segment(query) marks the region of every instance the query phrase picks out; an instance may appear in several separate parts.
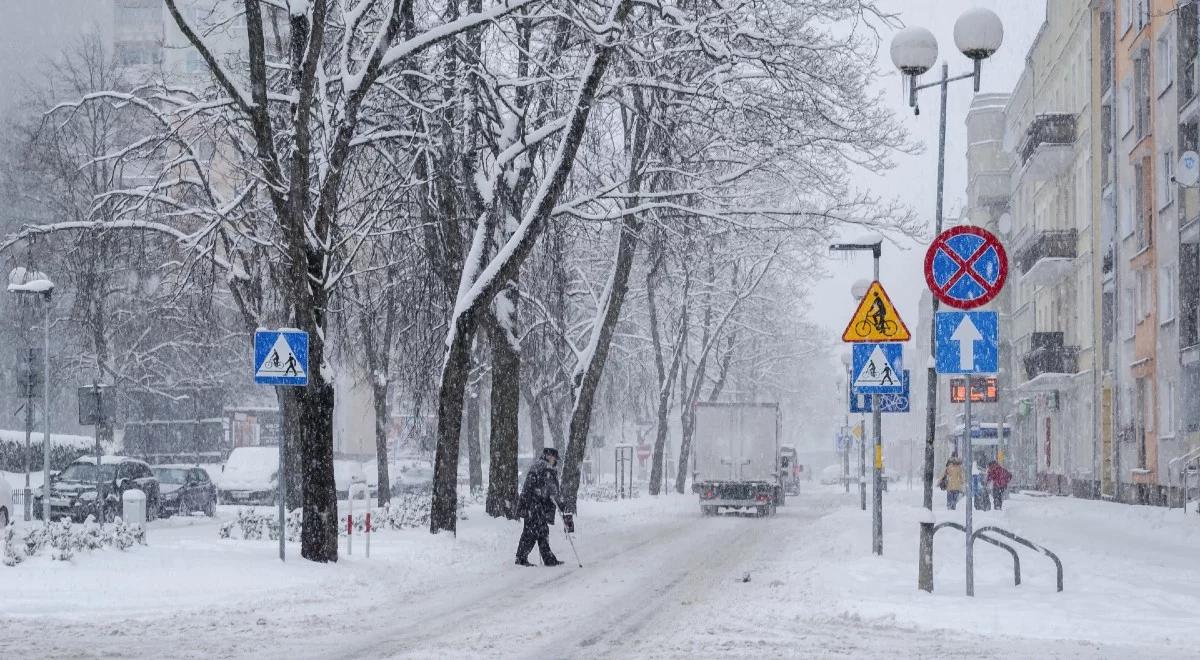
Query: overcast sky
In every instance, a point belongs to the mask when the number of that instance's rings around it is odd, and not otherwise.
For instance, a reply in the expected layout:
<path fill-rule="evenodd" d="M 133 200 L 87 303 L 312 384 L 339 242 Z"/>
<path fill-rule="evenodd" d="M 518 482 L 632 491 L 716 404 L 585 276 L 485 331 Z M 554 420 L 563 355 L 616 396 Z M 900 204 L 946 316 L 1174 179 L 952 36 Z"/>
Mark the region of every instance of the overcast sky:
<path fill-rule="evenodd" d="M 899 14 L 906 25 L 926 27 L 939 39 L 939 60 L 949 63 L 951 76 L 969 71 L 971 63 L 956 50 L 953 41 L 953 25 L 961 11 L 978 6 L 990 8 L 1001 17 L 1006 31 L 1002 50 L 984 63 L 981 92 L 1010 92 L 1024 68 L 1025 56 L 1043 21 L 1046 0 L 881 0 L 882 9 Z M 933 232 L 936 195 L 938 93 L 935 88 L 921 92 L 921 115 L 913 116 L 887 53 L 892 35 L 884 35 L 877 66 L 883 75 L 877 84 L 914 139 L 925 143 L 924 154 L 897 157 L 897 169 L 874 176 L 868 175 L 860 184 L 885 198 L 895 198 L 912 208 Z M 831 337 L 837 341 L 855 307 L 849 289 L 854 280 L 870 277 L 871 254 L 863 253 L 846 262 L 834 258 L 828 263 L 829 278 L 813 294 L 812 319 L 828 329 Z M 922 271 L 925 245 L 907 241 L 899 248 L 885 242 L 881 264 L 881 280 L 911 331 L 916 331 L 919 298 L 925 287 Z M 965 205 L 966 171 L 965 117 L 974 93 L 968 80 L 950 85 L 946 153 L 945 218 L 956 218 Z M 862 231 L 849 230 L 844 238 L 852 239 Z M 921 82 L 927 82 L 934 76 L 932 72 Z"/>

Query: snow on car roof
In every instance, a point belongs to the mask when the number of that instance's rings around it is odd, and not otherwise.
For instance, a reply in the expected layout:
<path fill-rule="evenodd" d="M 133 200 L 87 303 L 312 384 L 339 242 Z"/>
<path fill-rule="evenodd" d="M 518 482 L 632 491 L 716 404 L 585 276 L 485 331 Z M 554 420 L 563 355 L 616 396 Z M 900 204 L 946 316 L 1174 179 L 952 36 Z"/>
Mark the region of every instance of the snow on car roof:
<path fill-rule="evenodd" d="M 136 463 L 147 464 L 143 460 L 131 457 L 123 456 L 105 455 L 101 457 L 101 464 L 116 464 L 132 462 Z M 73 462 L 80 463 L 95 464 L 95 456 L 84 456 L 78 458 Z"/>

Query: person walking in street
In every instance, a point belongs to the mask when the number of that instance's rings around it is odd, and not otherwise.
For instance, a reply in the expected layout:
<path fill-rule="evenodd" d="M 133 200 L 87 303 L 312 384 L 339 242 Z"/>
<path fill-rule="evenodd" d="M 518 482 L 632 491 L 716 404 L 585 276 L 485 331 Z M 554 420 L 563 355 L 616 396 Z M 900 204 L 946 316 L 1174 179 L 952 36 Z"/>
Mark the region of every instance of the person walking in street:
<path fill-rule="evenodd" d="M 963 493 L 965 482 L 961 460 L 955 455 L 948 459 L 939 481 L 939 487 L 946 491 L 947 497 L 947 510 L 955 510 L 957 503 Z"/>
<path fill-rule="evenodd" d="M 561 511 L 565 530 L 569 533 L 574 532 L 573 515 L 562 508 L 556 467 L 559 457 L 558 451 L 550 446 L 543 450 L 541 457 L 529 469 L 518 503 L 518 513 L 524 520 L 523 528 L 516 552 L 516 565 L 532 566 L 527 557 L 536 543 L 544 567 L 556 566 L 564 563 L 555 557 L 549 545 L 549 525 L 554 524 L 556 508 Z"/>
<path fill-rule="evenodd" d="M 991 509 L 991 505 L 986 480 L 986 465 L 982 459 L 972 462 L 972 475 L 971 480 L 972 496 L 972 500 L 975 510 L 987 511 Z"/>
<path fill-rule="evenodd" d="M 1007 487 L 1013 475 L 996 460 L 992 460 L 988 466 L 987 477 L 992 486 L 992 495 L 994 508 L 997 510 L 1002 510 L 1002 504 Z"/>

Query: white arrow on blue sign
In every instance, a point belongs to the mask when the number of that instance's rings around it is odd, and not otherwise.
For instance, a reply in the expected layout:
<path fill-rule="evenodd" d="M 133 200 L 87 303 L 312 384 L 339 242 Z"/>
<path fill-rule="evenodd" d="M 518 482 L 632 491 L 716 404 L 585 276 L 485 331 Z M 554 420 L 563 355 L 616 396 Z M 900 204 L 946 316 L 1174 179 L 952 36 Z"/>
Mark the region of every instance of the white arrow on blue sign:
<path fill-rule="evenodd" d="M 254 380 L 256 384 L 282 386 L 306 386 L 308 382 L 308 344 L 309 338 L 307 333 L 299 330 L 258 330 L 255 334 Z"/>
<path fill-rule="evenodd" d="M 998 316 L 996 312 L 938 312 L 935 321 L 936 369 L 939 374 L 995 374 L 998 370 Z"/>

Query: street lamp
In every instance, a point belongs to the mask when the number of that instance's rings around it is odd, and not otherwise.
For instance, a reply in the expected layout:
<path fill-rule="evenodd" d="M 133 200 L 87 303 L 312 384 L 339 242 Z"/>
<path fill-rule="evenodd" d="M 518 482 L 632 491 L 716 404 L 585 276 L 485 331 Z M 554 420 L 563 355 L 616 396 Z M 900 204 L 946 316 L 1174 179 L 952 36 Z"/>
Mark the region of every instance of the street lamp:
<path fill-rule="evenodd" d="M 979 92 L 982 61 L 995 53 L 1003 42 L 1003 26 L 998 16 L 990 10 L 977 8 L 962 13 L 954 26 L 955 46 L 974 63 L 972 73 L 951 77 L 946 62 L 942 63 L 940 80 L 918 85 L 918 77 L 932 68 L 937 56 L 936 38 L 926 29 L 911 26 L 894 36 L 890 51 L 893 62 L 904 76 L 909 89 L 909 104 L 918 115 L 917 93 L 924 89 L 935 87 L 940 88 L 940 108 L 935 223 L 935 235 L 942 232 L 943 226 L 946 124 L 948 84 L 958 80 L 972 79 L 974 91 Z M 935 346 L 934 326 L 930 323 L 930 358 L 927 373 L 926 445 L 924 455 L 923 506 L 932 512 L 936 407 L 938 385 L 936 372 L 933 366 Z M 931 515 L 921 525 L 918 580 L 918 588 L 929 592 L 933 590 L 932 558 L 933 546 L 933 524 Z M 936 314 L 939 305 L 937 299 L 932 297 L 932 311 Z"/>
<path fill-rule="evenodd" d="M 50 525 L 50 430 L 49 385 L 50 313 L 54 284 L 45 274 L 19 267 L 10 272 L 7 290 L 11 293 L 32 297 L 39 297 L 43 300 L 45 314 L 44 323 L 43 406 L 44 430 L 43 453 L 43 518 L 46 525 Z M 26 476 L 26 490 L 24 495 L 28 503 L 30 494 L 27 469 Z M 33 397 L 29 397 L 27 405 L 31 405 Z"/>

